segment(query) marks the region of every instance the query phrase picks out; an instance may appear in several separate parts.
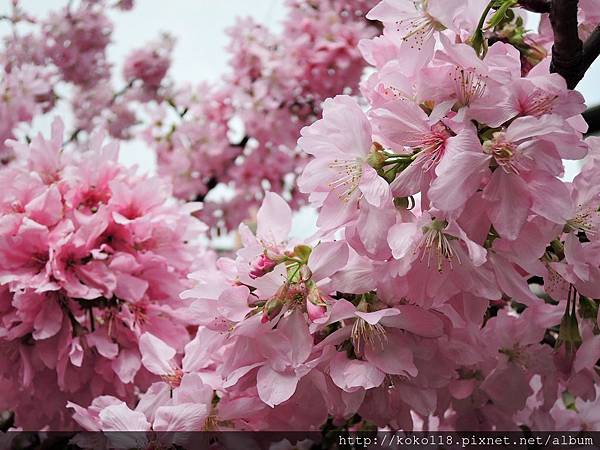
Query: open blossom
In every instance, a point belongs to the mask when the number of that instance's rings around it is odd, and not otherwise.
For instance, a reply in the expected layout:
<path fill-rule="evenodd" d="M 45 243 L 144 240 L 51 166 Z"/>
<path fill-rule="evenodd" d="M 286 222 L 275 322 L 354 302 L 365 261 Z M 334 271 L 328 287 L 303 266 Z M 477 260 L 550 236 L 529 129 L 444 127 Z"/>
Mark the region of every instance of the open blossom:
<path fill-rule="evenodd" d="M 545 116 L 541 118 L 527 117 L 516 119 L 503 131 L 496 132 L 480 146 L 472 137 L 468 153 L 455 150 L 437 169 L 438 176 L 428 193 L 434 205 L 444 210 L 461 207 L 477 189 L 483 188 L 482 197 L 492 202 L 494 207 L 488 214 L 496 230 L 503 235 L 514 239 L 531 211 L 559 224 L 564 223 L 571 217 L 570 198 L 567 188 L 557 179 L 563 172 L 562 158 L 581 159 L 587 150 L 578 133 L 556 117 Z M 456 194 L 450 199 L 450 191 Z M 510 191 L 514 196 L 507 195 Z"/>
<path fill-rule="evenodd" d="M 454 1 L 452 8 L 448 8 L 443 1 L 435 0 L 420 0 L 412 2 L 405 2 L 401 0 L 385 0 L 376 5 L 367 15 L 368 19 L 381 21 L 385 25 L 383 38 L 392 41 L 397 49 L 397 56 L 407 62 L 401 69 L 404 74 L 411 75 L 419 69 L 426 63 L 433 53 L 436 41 L 435 35 L 447 28 L 453 28 L 453 15 L 459 15 L 466 5 L 467 1 Z"/>
<path fill-rule="evenodd" d="M 134 379 L 144 377 L 138 341 L 144 332 L 155 332 L 180 351 L 188 340 L 185 323 L 176 312 L 186 307 L 177 297 L 188 284 L 186 277 L 201 247 L 194 243 L 205 227 L 190 215 L 194 208 L 170 203 L 168 185 L 158 179 L 141 177 L 117 163 L 117 144 L 102 144 L 103 135 L 96 134 L 88 151 L 81 156 L 62 152 L 62 122 L 56 119 L 50 140 L 38 135 L 29 145 L 13 143 L 22 159 L 0 174 L 0 181 L 4 187 L 0 202 L 2 217 L 0 280 L 5 291 L 0 319 L 0 341 L 2 346 L 12 349 L 0 372 L 1 377 L 14 383 L 15 388 L 34 398 L 47 395 L 47 388 L 63 393 L 68 400 L 87 402 L 90 398 L 89 383 L 93 383 L 95 393 L 113 394 L 128 402 L 132 399 Z M 33 422 L 19 403 L 12 405 L 18 423 L 31 428 L 47 425 L 68 427 L 71 422 L 60 415 L 62 395 L 52 396 L 44 401 L 45 422 Z M 22 406 L 27 407 L 26 397 Z"/>
<path fill-rule="evenodd" d="M 353 213 L 356 203 L 362 199 L 378 208 L 390 201 L 389 187 L 370 164 L 370 157 L 377 156 L 378 146 L 373 144 L 371 128 L 366 116 L 354 99 L 347 96 L 339 96 L 325 102 L 323 118 L 302 131 L 302 136 L 299 142 L 300 147 L 315 157 L 307 166 L 298 184 L 303 191 L 312 193 L 319 203 L 328 205 L 330 209 L 339 211 L 339 220 L 343 220 Z"/>

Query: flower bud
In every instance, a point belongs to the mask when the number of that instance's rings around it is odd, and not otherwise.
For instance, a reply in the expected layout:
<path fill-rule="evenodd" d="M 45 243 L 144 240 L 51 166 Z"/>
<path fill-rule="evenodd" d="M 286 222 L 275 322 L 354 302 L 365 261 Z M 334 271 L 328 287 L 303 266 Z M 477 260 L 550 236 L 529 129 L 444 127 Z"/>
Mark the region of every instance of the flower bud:
<path fill-rule="evenodd" d="M 312 284 L 309 288 L 306 303 L 306 309 L 310 320 L 313 321 L 323 318 L 326 314 L 327 310 L 327 305 L 320 293 L 316 285 Z"/>
<path fill-rule="evenodd" d="M 268 322 L 277 316 L 282 310 L 285 303 L 283 298 L 276 294 L 275 296 L 271 298 L 265 303 L 261 320 L 261 323 L 265 323 Z"/>
<path fill-rule="evenodd" d="M 262 253 L 253 263 L 251 269 L 249 273 L 250 278 L 255 279 L 263 276 L 268 273 L 272 271 L 277 264 L 277 262 L 273 261 L 266 255 Z"/>
<path fill-rule="evenodd" d="M 367 163 L 376 170 L 382 169 L 386 160 L 386 156 L 383 152 L 383 147 L 379 143 L 375 142 L 371 146 L 370 152 L 367 158 Z"/>
<path fill-rule="evenodd" d="M 557 345 L 565 344 L 567 351 L 574 352 L 581 345 L 582 341 L 581 335 L 579 329 L 577 317 L 573 314 L 566 313 L 562 318 L 559 329 L 559 335 L 557 341 Z"/>
<path fill-rule="evenodd" d="M 307 262 L 310 255 L 312 251 L 312 247 L 305 245 L 298 245 L 294 247 L 294 255 L 304 261 Z"/>

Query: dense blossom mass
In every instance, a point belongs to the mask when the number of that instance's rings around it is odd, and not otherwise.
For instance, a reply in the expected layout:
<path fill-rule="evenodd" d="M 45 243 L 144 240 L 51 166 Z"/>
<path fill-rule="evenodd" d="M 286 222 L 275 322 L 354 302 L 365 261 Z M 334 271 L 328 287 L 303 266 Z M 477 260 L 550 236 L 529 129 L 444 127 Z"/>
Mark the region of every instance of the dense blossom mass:
<path fill-rule="evenodd" d="M 61 151 L 64 138 L 62 121 L 58 120 L 53 123 L 52 138 L 35 137 L 30 145 L 11 143 L 20 158 L 11 167 L 0 172 L 0 284 L 0 348 L 4 357 L 0 365 L 1 409 L 15 411 L 21 427 L 34 429 L 48 425 L 58 429 L 71 423 L 70 414 L 64 408 L 67 401 L 89 402 L 97 395 L 112 394 L 133 402 L 135 389 L 148 384 L 151 379 L 141 363 L 140 337 L 147 332 L 155 333 L 180 351 L 188 341 L 185 303 L 178 301 L 178 293 L 190 285 L 187 275 L 202 258 L 202 246 L 197 241 L 207 227 L 191 215 L 194 205 L 180 205 L 169 199 L 170 186 L 159 179 L 141 176 L 117 163 L 118 144 L 102 144 L 102 134 L 92 136 L 89 149 L 82 153 L 65 153 Z"/>
<path fill-rule="evenodd" d="M 108 14 L 110 6 L 129 11 L 133 2 L 119 2 L 115 5 L 107 0 L 83 0 L 74 2 L 44 18 L 31 17 L 17 0 L 13 2 L 12 14 L 5 17 L 13 29 L 0 53 L 4 69 L 0 83 L 0 91 L 5 93 L 0 104 L 0 157 L 6 165 L 15 155 L 3 142 L 17 134 L 26 135 L 34 118 L 62 105 L 71 108 L 75 120 L 68 144 L 82 145 L 96 127 L 104 127 L 116 139 L 142 138 L 156 153 L 159 174 L 172 180 L 175 196 L 184 200 L 205 200 L 203 208 L 196 214 L 216 232 L 233 230 L 259 206 L 266 190 L 283 193 L 296 205 L 305 202 L 305 196 L 296 189 L 294 181 L 307 158 L 295 148 L 299 130 L 320 117 L 322 101 L 342 92 L 355 93 L 366 63 L 357 47 L 360 40 L 374 36 L 378 28 L 364 17 L 376 0 L 287 1 L 288 14 L 277 34 L 250 18 L 239 18 L 228 31 L 230 42 L 226 50 L 230 56 L 229 71 L 219 83 L 180 86 L 168 77 L 175 39 L 164 34 L 141 48 L 133 49 L 127 56 L 119 75 L 106 56 L 114 28 Z M 225 186 L 227 195 L 206 195 L 217 186 Z"/>
<path fill-rule="evenodd" d="M 102 124 L 116 140 L 129 138 L 139 119 L 136 112 L 143 103 L 153 118 L 141 132 L 157 153 L 160 173 L 171 177 L 176 198 L 199 202 L 186 204 L 172 197 L 167 180 L 140 176 L 116 163 L 116 144 L 102 144 L 102 133 L 90 132 L 86 152 L 67 152 L 63 147 L 80 143 L 78 133 L 63 138 L 61 121 L 54 122 L 51 137 L 4 144 L 7 167 L 0 171 L 0 350 L 8 356 L 0 366 L 0 408 L 13 411 L 21 428 L 74 427 L 95 431 L 302 430 L 600 430 L 600 239 L 600 137 L 585 137 L 584 98 L 550 67 L 554 32 L 544 15 L 537 33 L 526 30 L 525 14 L 515 0 L 292 1 L 280 36 L 251 20 L 240 20 L 230 31 L 231 72 L 223 85 L 173 86 L 167 77 L 173 43 L 168 35 L 130 54 L 122 70 L 127 88 L 114 94 L 106 74 L 103 38 L 110 30 L 100 2 L 85 2 L 61 13 L 78 26 L 47 19 L 43 50 L 24 43 L 40 36 L 14 36 L 7 41 L 3 83 L 23 91 L 21 108 L 2 105 L 9 122 L 2 136 L 15 137 L 14 126 L 53 106 L 53 71 L 43 63 L 50 57 L 63 80 L 77 86 L 73 103 L 83 134 Z M 197 243 L 208 227 L 190 214 L 197 214 L 213 228 L 238 229 L 239 249 L 221 256 Z M 317 233 L 304 241 L 290 238 L 294 208 L 305 201 L 318 211 Z M 600 21 L 598 0 L 580 1 L 579 34 L 585 40 Z M 210 199 L 210 191 L 223 182 L 237 194 L 225 203 Z M 564 160 L 582 161 L 582 170 L 571 182 L 565 181 Z M 239 141 L 230 139 L 234 119 L 244 124 Z M 54 393 L 43 409 L 30 407 L 47 392 Z M 254 222 L 246 220 L 251 206 L 260 204 Z M 66 38 L 78 44 L 57 51 Z M 85 72 L 71 58 L 92 65 Z"/>

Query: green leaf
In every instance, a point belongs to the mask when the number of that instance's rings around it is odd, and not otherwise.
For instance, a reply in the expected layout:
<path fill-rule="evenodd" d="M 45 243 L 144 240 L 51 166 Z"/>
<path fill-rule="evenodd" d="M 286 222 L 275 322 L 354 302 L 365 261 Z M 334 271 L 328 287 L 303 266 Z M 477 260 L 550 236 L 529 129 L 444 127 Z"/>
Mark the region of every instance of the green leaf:
<path fill-rule="evenodd" d="M 518 2 L 518 0 L 504 0 L 492 16 L 488 21 L 485 29 L 492 29 L 501 24 L 505 19 L 510 18 L 510 8 L 514 7 Z"/>

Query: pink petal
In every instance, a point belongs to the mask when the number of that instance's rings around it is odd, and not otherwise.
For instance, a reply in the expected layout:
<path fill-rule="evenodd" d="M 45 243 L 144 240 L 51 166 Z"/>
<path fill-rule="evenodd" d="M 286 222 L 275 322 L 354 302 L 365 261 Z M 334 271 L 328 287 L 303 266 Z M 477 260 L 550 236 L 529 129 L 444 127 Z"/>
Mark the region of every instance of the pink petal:
<path fill-rule="evenodd" d="M 34 330 L 32 334 L 33 338 L 37 340 L 47 339 L 57 334 L 61 330 L 63 319 L 63 313 L 57 301 L 52 297 L 41 296 L 40 299 L 44 303 L 36 317 L 34 323 Z"/>
<path fill-rule="evenodd" d="M 71 408 L 75 411 L 72 413 L 72 417 L 85 431 L 101 431 L 99 422 L 98 418 L 94 416 L 91 412 L 84 408 L 76 404 L 71 402 L 67 402 L 66 408 Z"/>
<path fill-rule="evenodd" d="M 475 134 L 467 132 L 448 139 L 446 154 L 436 169 L 437 176 L 428 192 L 429 197 L 433 205 L 444 211 L 451 211 L 462 207 L 476 191 L 480 186 L 483 177 L 489 173 L 489 157 L 483 153 L 481 145 Z"/>
<path fill-rule="evenodd" d="M 311 270 L 313 280 L 318 281 L 329 277 L 344 267 L 347 263 L 349 255 L 348 245 L 342 241 L 336 242 L 322 242 L 315 247 L 309 257 L 308 265 Z"/>
<path fill-rule="evenodd" d="M 491 262 L 491 266 L 495 273 L 498 285 L 506 295 L 521 303 L 528 305 L 538 302 L 539 300 L 528 287 L 527 278 L 519 274 L 513 265 L 502 257 L 491 252 L 489 256 Z"/>
<path fill-rule="evenodd" d="M 454 380 L 449 384 L 448 388 L 451 395 L 455 398 L 461 400 L 466 398 L 470 396 L 474 389 L 475 384 L 473 379 L 466 379 L 462 380 Z"/>
<path fill-rule="evenodd" d="M 207 405 L 211 405 L 214 394 L 213 388 L 204 383 L 201 375 L 197 373 L 189 373 L 183 375 L 180 385 L 173 393 L 173 400 L 175 404 L 190 403 L 195 403 Z"/>
<path fill-rule="evenodd" d="M 417 376 L 418 371 L 413 361 L 413 355 L 412 351 L 408 346 L 404 345 L 404 339 L 396 333 L 388 333 L 387 340 L 380 343 L 376 342 L 373 346 L 369 344 L 365 346 L 365 356 L 368 361 L 386 374 Z"/>
<path fill-rule="evenodd" d="M 101 427 L 103 431 L 148 431 L 150 428 L 150 424 L 143 413 L 130 410 L 124 402 L 120 403 L 120 404 L 108 406 L 101 411 L 99 415 L 101 422 Z"/>
<path fill-rule="evenodd" d="M 278 372 L 267 366 L 263 366 L 258 370 L 257 377 L 257 388 L 260 399 L 269 406 L 273 407 L 289 399 L 294 393 L 299 380 L 295 373 L 284 373 Z"/>
<path fill-rule="evenodd" d="M 176 351 L 159 338 L 149 333 L 144 333 L 139 340 L 139 346 L 142 357 L 142 364 L 151 372 L 157 375 L 167 375 L 171 373 L 173 369 L 170 361 L 174 358 Z"/>
<path fill-rule="evenodd" d="M 201 431 L 207 418 L 209 413 L 207 405 L 203 404 L 189 403 L 185 403 L 172 406 L 164 406 L 157 408 L 153 424 L 154 431 Z"/>
<path fill-rule="evenodd" d="M 400 197 L 406 197 L 418 193 L 421 189 L 421 185 L 425 177 L 425 167 L 426 159 L 423 157 L 417 157 L 410 165 L 399 174 L 391 184 L 390 187 L 395 196 Z"/>
<path fill-rule="evenodd" d="M 291 348 L 287 349 L 290 355 L 290 361 L 296 366 L 305 362 L 308 358 L 312 350 L 314 340 L 309 331 L 308 325 L 302 313 L 295 311 L 280 321 L 278 325 L 278 329 L 282 334 L 288 338 Z"/>
<path fill-rule="evenodd" d="M 26 205 L 25 210 L 28 216 L 33 220 L 41 224 L 48 226 L 53 226 L 62 218 L 63 210 L 62 197 L 57 187 L 53 185 L 46 190 L 41 194 L 32 200 Z"/>
<path fill-rule="evenodd" d="M 117 275 L 117 284 L 115 289 L 115 293 L 118 297 L 135 303 L 141 300 L 149 287 L 149 283 L 145 280 L 125 273 L 121 273 Z"/>
<path fill-rule="evenodd" d="M 518 175 L 504 173 L 501 169 L 497 169 L 493 174 L 489 183 L 483 191 L 483 197 L 488 200 L 494 202 L 494 207 L 488 209 L 487 213 L 495 228 L 502 237 L 513 240 L 517 238 L 520 231 L 527 219 L 531 203 L 527 186 Z"/>
<path fill-rule="evenodd" d="M 380 322 L 383 318 L 393 316 L 400 314 L 400 310 L 393 308 L 389 308 L 371 312 L 367 313 L 361 312 L 356 312 L 356 316 L 361 318 L 371 325 L 374 325 Z"/>
<path fill-rule="evenodd" d="M 401 259 L 410 254 L 413 250 L 416 236 L 419 232 L 418 224 L 414 223 L 401 223 L 393 226 L 388 233 L 388 242 L 392 251 L 392 253 L 395 259 Z"/>
<path fill-rule="evenodd" d="M 231 321 L 236 322 L 242 321 L 246 315 L 250 312 L 251 309 L 248 305 L 248 298 L 250 291 L 246 286 L 236 286 L 224 290 L 219 297 L 217 309 L 219 314 Z"/>
<path fill-rule="evenodd" d="M 99 354 L 104 357 L 110 359 L 114 359 L 118 355 L 119 351 L 119 346 L 114 342 L 106 335 L 102 335 L 100 331 L 95 333 L 86 335 L 87 342 L 90 346 L 95 347 Z"/>
<path fill-rule="evenodd" d="M 290 207 L 285 200 L 278 195 L 272 192 L 267 192 L 260 208 L 257 214 L 257 237 L 269 244 L 278 244 L 287 240 L 292 224 L 292 215 Z"/>
<path fill-rule="evenodd" d="M 569 219 L 574 216 L 574 212 L 570 192 L 565 183 L 552 176 L 542 172 L 538 172 L 527 184 L 533 201 L 532 211 L 558 224 L 564 224 Z"/>
<path fill-rule="evenodd" d="M 593 336 L 585 340 L 577 351 L 573 367 L 576 372 L 586 369 L 593 370 L 597 362 L 600 358 L 600 336 Z"/>
<path fill-rule="evenodd" d="M 345 354 L 340 352 L 336 354 L 331 363 L 330 370 L 330 375 L 334 383 L 346 392 L 351 392 L 362 389 L 369 389 L 377 387 L 381 385 L 385 377 L 385 373 L 380 370 L 369 362 L 357 360 L 349 360 Z"/>
<path fill-rule="evenodd" d="M 121 381 L 126 384 L 131 383 L 134 379 L 141 366 L 141 361 L 139 353 L 135 350 L 123 348 L 120 352 L 117 358 L 112 361 L 111 366 L 113 370 L 118 376 Z"/>
<path fill-rule="evenodd" d="M 399 305 L 394 308 L 400 313 L 391 317 L 387 317 L 381 321 L 385 327 L 392 327 L 402 329 L 419 336 L 431 338 L 440 337 L 443 333 L 443 323 L 436 314 L 421 308 L 415 305 Z"/>
<path fill-rule="evenodd" d="M 364 196 L 365 200 L 374 206 L 381 207 L 385 205 L 391 201 L 391 197 L 390 186 L 383 178 L 378 175 L 376 170 L 367 165 L 363 165 L 363 171 L 359 187 Z"/>

